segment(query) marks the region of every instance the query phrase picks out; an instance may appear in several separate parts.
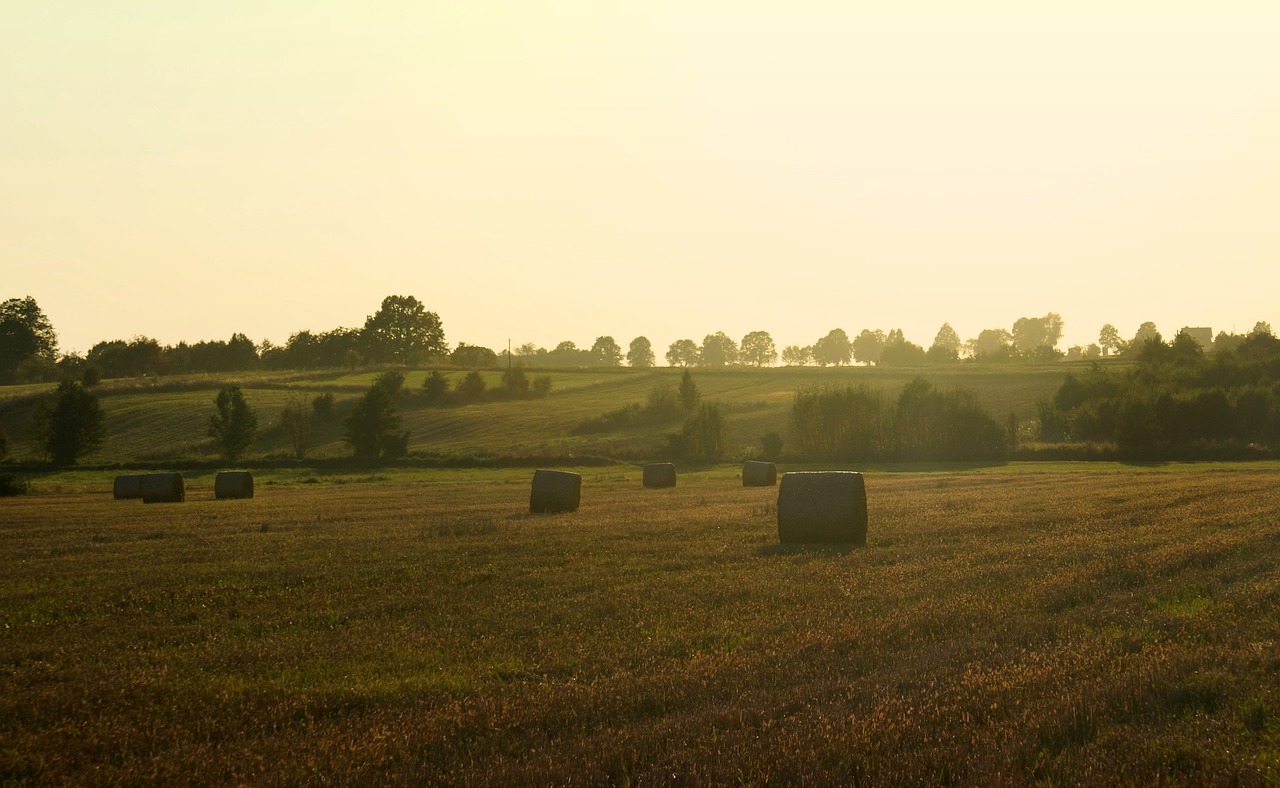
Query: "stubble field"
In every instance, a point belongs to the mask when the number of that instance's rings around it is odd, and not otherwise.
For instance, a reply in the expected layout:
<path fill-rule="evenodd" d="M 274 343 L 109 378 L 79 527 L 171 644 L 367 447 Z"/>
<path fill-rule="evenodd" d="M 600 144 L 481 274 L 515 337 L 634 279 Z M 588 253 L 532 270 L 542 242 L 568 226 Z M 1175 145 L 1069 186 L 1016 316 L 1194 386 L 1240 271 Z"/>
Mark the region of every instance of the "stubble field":
<path fill-rule="evenodd" d="M 465 784 L 776 783 L 1276 782 L 1280 772 L 1280 465 L 1034 466 L 867 474 L 870 535 L 866 549 L 779 546 L 773 488 L 743 489 L 732 466 L 682 475 L 675 490 L 644 490 L 638 468 L 586 469 L 581 511 L 548 517 L 527 514 L 529 471 L 388 471 L 371 474 L 259 473 L 257 499 L 214 502 L 211 476 L 190 478 L 188 503 L 167 505 L 111 500 L 109 473 L 81 473 L 46 479 L 28 496 L 0 501 L 0 781 L 22 783 L 461 783 Z"/>

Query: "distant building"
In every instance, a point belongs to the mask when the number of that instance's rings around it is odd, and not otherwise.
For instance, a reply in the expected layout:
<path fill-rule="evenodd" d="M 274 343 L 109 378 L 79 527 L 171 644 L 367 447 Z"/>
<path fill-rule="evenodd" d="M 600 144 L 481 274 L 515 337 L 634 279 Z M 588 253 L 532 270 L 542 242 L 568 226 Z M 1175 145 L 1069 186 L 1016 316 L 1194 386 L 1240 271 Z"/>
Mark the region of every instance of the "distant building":
<path fill-rule="evenodd" d="M 1198 343 L 1202 349 L 1207 350 L 1211 349 L 1213 341 L 1213 335 L 1210 327 L 1183 327 L 1178 334 L 1186 335 L 1190 337 Z"/>

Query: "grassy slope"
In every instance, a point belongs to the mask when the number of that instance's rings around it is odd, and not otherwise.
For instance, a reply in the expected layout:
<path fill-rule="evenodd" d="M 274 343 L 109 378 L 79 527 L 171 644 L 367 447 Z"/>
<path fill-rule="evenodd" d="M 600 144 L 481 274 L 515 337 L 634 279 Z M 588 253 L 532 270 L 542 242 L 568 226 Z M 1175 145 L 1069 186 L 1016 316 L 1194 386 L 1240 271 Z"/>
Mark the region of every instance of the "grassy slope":
<path fill-rule="evenodd" d="M 254 501 L 212 502 L 210 474 L 191 476 L 189 503 L 169 506 L 110 501 L 110 472 L 80 472 L 41 479 L 33 494 L 0 507 L 0 781 L 85 782 L 588 784 L 595 783 L 939 783 L 1255 783 L 1280 780 L 1280 546 L 1273 514 L 1280 509 L 1280 464 L 1142 469 L 1048 464 L 956 473 L 868 475 L 871 527 L 866 550 L 779 548 L 770 489 L 743 489 L 730 466 L 682 476 L 677 489 L 644 491 L 637 470 L 587 470 L 582 510 L 573 515 L 528 516 L 528 472 L 476 470 L 315 475 L 305 470 L 262 473 Z"/>
<path fill-rule="evenodd" d="M 678 384 L 680 369 L 531 372 L 552 375 L 552 395 L 542 400 L 495 402 L 444 408 L 427 407 L 410 396 L 401 405 L 405 428 L 412 432 L 411 449 L 435 454 L 544 455 L 629 453 L 644 456 L 661 443 L 661 433 L 678 431 L 679 424 L 582 437 L 570 437 L 567 432 L 581 421 L 633 402 L 642 402 L 655 383 Z M 287 454 L 288 448 L 279 427 L 279 412 L 290 395 L 309 399 L 325 391 L 335 394 L 338 404 L 337 419 L 319 426 L 315 456 L 341 456 L 347 452 L 342 445 L 340 418 L 375 378 L 372 373 L 324 375 L 289 373 L 133 381 L 108 381 L 98 388 L 108 419 L 109 443 L 87 462 L 112 463 L 139 460 L 182 460 L 208 457 L 211 451 L 205 433 L 217 389 L 226 382 L 241 385 L 259 417 L 259 437 L 252 451 L 257 455 Z M 862 383 L 882 388 L 891 396 L 917 374 L 942 387 L 961 386 L 975 390 L 992 415 L 1002 422 L 1011 410 L 1024 420 L 1035 416 L 1035 401 L 1051 396 L 1073 365 L 1059 363 L 1016 367 L 963 365 L 945 368 L 895 369 L 852 368 L 836 369 L 797 368 L 694 370 L 694 379 L 706 399 L 719 400 L 728 407 L 727 440 L 732 453 L 757 445 L 760 434 L 773 430 L 787 438 L 789 409 L 794 390 L 807 386 Z M 13 454 L 21 459 L 37 456 L 28 434 L 32 405 L 30 386 L 21 389 L 0 389 L 0 423 L 14 442 Z M 419 370 L 406 373 L 406 390 L 417 390 L 427 374 Z M 491 387 L 500 384 L 500 373 L 485 373 Z M 451 372 L 452 380 L 465 373 Z"/>

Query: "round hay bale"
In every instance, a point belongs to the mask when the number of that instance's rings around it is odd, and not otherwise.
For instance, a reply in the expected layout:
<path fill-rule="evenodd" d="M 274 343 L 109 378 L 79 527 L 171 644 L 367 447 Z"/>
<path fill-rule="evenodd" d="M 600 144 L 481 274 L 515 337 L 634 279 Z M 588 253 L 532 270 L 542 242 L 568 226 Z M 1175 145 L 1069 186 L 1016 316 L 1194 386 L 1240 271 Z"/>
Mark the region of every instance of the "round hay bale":
<path fill-rule="evenodd" d="M 539 469 L 535 471 L 531 488 L 530 513 L 552 513 L 577 511 L 580 501 L 581 475 L 572 472 Z"/>
<path fill-rule="evenodd" d="M 645 488 L 668 488 L 676 486 L 676 469 L 673 463 L 652 463 L 644 465 L 642 483 Z"/>
<path fill-rule="evenodd" d="M 117 500 L 128 499 L 142 499 L 142 489 L 144 474 L 116 475 L 113 485 L 113 498 Z"/>
<path fill-rule="evenodd" d="M 216 474 L 214 489 L 215 499 L 250 499 L 254 497 L 254 480 L 251 472 L 245 471 L 224 471 Z"/>
<path fill-rule="evenodd" d="M 181 473 L 151 473 L 145 475 L 142 485 L 142 499 L 144 503 L 167 502 L 183 502 L 185 498 L 185 483 Z"/>
<path fill-rule="evenodd" d="M 742 472 L 743 487 L 773 486 L 777 485 L 777 471 L 775 463 L 769 462 L 747 460 L 744 465 Z"/>
<path fill-rule="evenodd" d="M 864 480 L 861 473 L 845 471 L 819 472 L 793 472 L 784 474 L 780 483 L 777 502 L 777 515 L 779 539 L 783 543 L 848 543 L 865 547 L 867 531 L 867 505 Z"/>

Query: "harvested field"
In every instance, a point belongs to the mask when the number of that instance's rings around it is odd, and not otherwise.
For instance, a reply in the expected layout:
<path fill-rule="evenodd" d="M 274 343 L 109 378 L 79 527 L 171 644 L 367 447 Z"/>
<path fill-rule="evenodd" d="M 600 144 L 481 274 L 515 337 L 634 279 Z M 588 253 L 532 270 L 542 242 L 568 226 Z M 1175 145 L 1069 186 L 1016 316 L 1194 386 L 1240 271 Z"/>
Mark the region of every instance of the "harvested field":
<path fill-rule="evenodd" d="M 37 479 L 30 495 L 6 501 L 0 514 L 0 780 L 37 783 L 200 782 L 232 783 L 371 782 L 526 784 L 698 782 L 925 783 L 1273 782 L 1280 779 L 1280 474 L 1274 464 L 1140 469 L 1111 465 L 921 473 L 865 473 L 872 527 L 866 548 L 778 546 L 772 488 L 742 488 L 736 466 L 686 474 L 668 495 L 645 494 L 638 469 L 583 469 L 590 494 L 573 517 L 531 517 L 527 471 L 383 473 L 348 477 L 256 474 L 272 490 L 250 507 L 226 507 L 200 493 L 180 507 L 113 506 L 107 473 L 98 485 Z"/>

